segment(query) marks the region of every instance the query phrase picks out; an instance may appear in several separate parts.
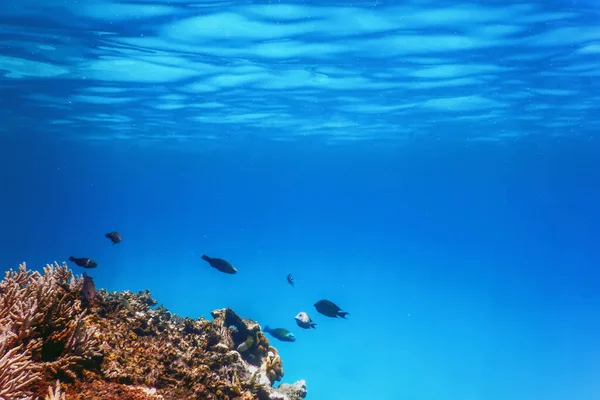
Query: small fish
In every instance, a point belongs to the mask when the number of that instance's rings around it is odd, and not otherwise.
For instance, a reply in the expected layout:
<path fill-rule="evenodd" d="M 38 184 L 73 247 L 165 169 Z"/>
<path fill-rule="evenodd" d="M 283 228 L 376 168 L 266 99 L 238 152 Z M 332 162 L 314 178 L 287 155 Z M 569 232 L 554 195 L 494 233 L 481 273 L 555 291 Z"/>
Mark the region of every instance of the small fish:
<path fill-rule="evenodd" d="M 246 340 L 237 347 L 237 351 L 241 353 L 246 351 L 251 348 L 254 343 L 254 340 L 253 336 L 249 336 Z"/>
<path fill-rule="evenodd" d="M 83 276 L 83 280 L 82 293 L 84 300 L 88 302 L 89 303 L 93 302 L 95 298 L 95 285 L 93 279 L 84 272 Z"/>
<path fill-rule="evenodd" d="M 287 282 L 292 286 L 294 286 L 294 279 L 291 273 L 287 275 Z"/>
<path fill-rule="evenodd" d="M 208 262 L 210 266 L 224 273 L 231 274 L 237 274 L 237 269 L 233 265 L 224 259 L 207 257 L 207 255 L 202 255 L 202 259 Z"/>
<path fill-rule="evenodd" d="M 115 243 L 116 244 L 120 243 L 122 240 L 120 233 L 115 231 L 115 232 L 106 233 L 105 236 L 106 238 L 110 239 L 114 246 Z"/>
<path fill-rule="evenodd" d="M 69 261 L 73 262 L 77 265 L 84 268 L 95 268 L 97 267 L 97 263 L 90 258 L 85 258 L 83 257 L 79 258 L 71 256 L 70 258 L 69 256 Z"/>
<path fill-rule="evenodd" d="M 127 310 L 132 313 L 134 312 L 132 307 L 131 306 L 129 301 L 125 298 L 121 298 L 118 302 Z"/>
<path fill-rule="evenodd" d="M 312 321 L 306 312 L 300 312 L 296 315 L 295 319 L 298 326 L 302 328 L 307 329 L 313 328 L 316 329 L 316 323 L 312 322 Z"/>
<path fill-rule="evenodd" d="M 291 332 L 286 329 L 282 328 L 277 328 L 273 329 L 267 326 L 265 326 L 264 331 L 268 333 L 275 338 L 281 341 L 288 342 L 293 342 L 296 340 L 295 336 Z"/>
<path fill-rule="evenodd" d="M 328 300 L 323 299 L 314 304 L 317 311 L 322 314 L 329 317 L 334 318 L 340 317 L 345 319 L 348 312 L 341 311 L 340 307 Z"/>

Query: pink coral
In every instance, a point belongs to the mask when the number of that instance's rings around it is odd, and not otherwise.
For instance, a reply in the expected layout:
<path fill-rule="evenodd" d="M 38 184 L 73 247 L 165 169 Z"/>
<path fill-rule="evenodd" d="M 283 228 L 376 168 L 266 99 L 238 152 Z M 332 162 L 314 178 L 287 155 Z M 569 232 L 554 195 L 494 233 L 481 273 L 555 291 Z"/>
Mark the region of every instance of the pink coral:
<path fill-rule="evenodd" d="M 35 365 L 31 360 L 29 354 L 22 352 L 23 346 L 21 345 L 7 350 L 8 340 L 8 335 L 4 334 L 0 339 L 0 399 L 21 400 L 26 400 L 33 399 L 29 390 L 41 377 Z"/>
<path fill-rule="evenodd" d="M 98 343 L 94 336 L 95 331 L 87 326 L 88 318 L 87 311 L 82 308 L 78 293 L 82 282 L 81 278 L 74 278 L 72 272 L 64 265 L 47 265 L 42 274 L 28 270 L 22 263 L 17 271 L 9 270 L 0 284 L 0 323 L 3 328 L 0 344 L 0 354 L 4 354 L 3 361 L 9 367 L 1 369 L 0 376 L 6 376 L 10 383 L 3 383 L 0 377 L 0 394 L 9 389 L 15 393 L 7 398 L 27 398 L 29 392 L 25 388 L 34 389 L 34 383 L 45 377 L 65 377 L 76 379 L 82 361 L 98 355 Z M 22 392 L 16 392 L 18 387 Z"/>

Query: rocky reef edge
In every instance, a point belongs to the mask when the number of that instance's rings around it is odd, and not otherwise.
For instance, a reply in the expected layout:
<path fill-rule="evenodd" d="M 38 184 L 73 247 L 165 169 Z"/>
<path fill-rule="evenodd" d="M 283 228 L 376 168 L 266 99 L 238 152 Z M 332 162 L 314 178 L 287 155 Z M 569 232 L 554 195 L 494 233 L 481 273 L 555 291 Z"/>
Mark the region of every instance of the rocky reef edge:
<path fill-rule="evenodd" d="M 181 318 L 158 305 L 148 291 L 137 293 L 96 291 L 92 279 L 75 275 L 65 264 L 55 264 L 44 267 L 42 273 L 28 270 L 24 263 L 16 270 L 9 270 L 0 284 L 0 399 L 21 400 L 37 399 L 54 400 L 78 399 L 163 400 L 191 399 L 298 400 L 306 397 L 305 381 L 273 386 L 283 378 L 282 362 L 276 349 L 271 346 L 256 322 L 241 317 L 229 308 L 212 311 L 213 320 Z"/>

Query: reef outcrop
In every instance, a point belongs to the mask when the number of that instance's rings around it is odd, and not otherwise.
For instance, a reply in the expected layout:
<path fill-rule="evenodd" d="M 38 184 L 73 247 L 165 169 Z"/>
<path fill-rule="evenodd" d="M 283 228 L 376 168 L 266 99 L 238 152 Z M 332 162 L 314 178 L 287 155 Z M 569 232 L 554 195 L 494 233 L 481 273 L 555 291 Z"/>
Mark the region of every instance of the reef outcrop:
<path fill-rule="evenodd" d="M 31 271 L 23 264 L 15 271 L 9 270 L 0 284 L 0 399 L 21 400 L 35 399 L 58 400 L 90 399 L 119 400 L 237 399 L 244 400 L 299 400 L 306 397 L 305 381 L 272 386 L 282 379 L 284 373 L 281 359 L 256 322 L 241 317 L 229 308 L 212 311 L 213 320 L 181 318 L 158 305 L 147 290 L 139 293 L 95 291 L 89 278 L 75 275 L 66 265 L 55 264 L 44 267 L 43 273 Z"/>

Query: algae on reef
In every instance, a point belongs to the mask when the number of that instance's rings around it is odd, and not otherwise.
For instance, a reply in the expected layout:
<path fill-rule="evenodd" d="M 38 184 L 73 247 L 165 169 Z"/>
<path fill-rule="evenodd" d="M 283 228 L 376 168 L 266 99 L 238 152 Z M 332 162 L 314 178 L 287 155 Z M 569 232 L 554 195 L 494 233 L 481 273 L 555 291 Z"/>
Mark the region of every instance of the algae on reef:
<path fill-rule="evenodd" d="M 284 377 L 282 363 L 276 349 L 272 347 L 256 322 L 242 318 L 229 308 L 212 311 L 213 320 L 182 318 L 172 314 L 162 307 L 152 308 L 157 304 L 148 291 L 138 293 L 97 291 L 91 298 L 82 294 L 84 278 L 75 275 L 66 265 L 53 264 L 45 267 L 42 274 L 28 270 L 23 263 L 17 271 L 9 270 L 0 284 L 0 399 L 21 400 L 37 399 L 56 400 L 88 399 L 151 400 L 203 399 L 210 400 L 301 400 L 307 395 L 304 381 L 272 387 Z"/>

